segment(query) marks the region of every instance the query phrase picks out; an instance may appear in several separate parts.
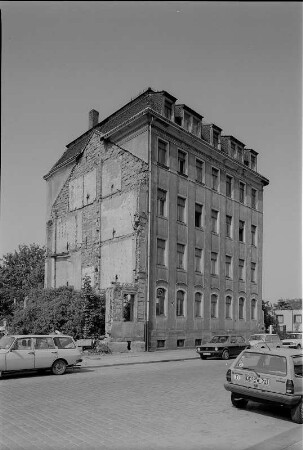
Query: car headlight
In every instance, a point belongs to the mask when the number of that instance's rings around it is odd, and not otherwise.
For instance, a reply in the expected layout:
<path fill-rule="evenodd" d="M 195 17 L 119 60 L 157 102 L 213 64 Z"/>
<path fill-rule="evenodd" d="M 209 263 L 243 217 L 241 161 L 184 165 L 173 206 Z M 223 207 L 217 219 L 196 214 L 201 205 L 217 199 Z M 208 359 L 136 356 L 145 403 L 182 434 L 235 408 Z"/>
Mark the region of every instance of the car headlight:
<path fill-rule="evenodd" d="M 218 351 L 218 347 L 215 347 L 215 351 Z"/>

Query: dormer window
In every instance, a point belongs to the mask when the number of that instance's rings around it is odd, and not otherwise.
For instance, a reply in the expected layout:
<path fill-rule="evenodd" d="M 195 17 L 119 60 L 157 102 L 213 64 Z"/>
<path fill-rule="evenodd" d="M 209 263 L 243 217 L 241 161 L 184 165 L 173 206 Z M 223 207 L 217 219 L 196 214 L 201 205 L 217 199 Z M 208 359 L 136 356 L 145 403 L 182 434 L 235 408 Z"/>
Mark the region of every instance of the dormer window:
<path fill-rule="evenodd" d="M 165 100 L 164 107 L 164 114 L 167 119 L 172 120 L 172 103 L 167 100 Z"/>
<path fill-rule="evenodd" d="M 189 131 L 190 129 L 190 121 L 191 117 L 188 113 L 184 111 L 184 121 L 183 125 L 186 130 Z"/>
<path fill-rule="evenodd" d="M 231 142 L 231 156 L 235 158 L 236 156 L 236 146 L 234 142 Z"/>
<path fill-rule="evenodd" d="M 213 145 L 217 150 L 219 147 L 219 133 L 214 130 L 213 131 Z"/>
<path fill-rule="evenodd" d="M 252 170 L 256 170 L 257 166 L 257 159 L 255 155 L 251 154 L 251 168 Z"/>
<path fill-rule="evenodd" d="M 194 134 L 198 136 L 199 134 L 199 120 L 194 117 L 193 116 L 192 132 Z"/>
<path fill-rule="evenodd" d="M 239 161 L 243 162 L 243 150 L 242 148 L 238 146 L 238 150 L 237 155 Z"/>

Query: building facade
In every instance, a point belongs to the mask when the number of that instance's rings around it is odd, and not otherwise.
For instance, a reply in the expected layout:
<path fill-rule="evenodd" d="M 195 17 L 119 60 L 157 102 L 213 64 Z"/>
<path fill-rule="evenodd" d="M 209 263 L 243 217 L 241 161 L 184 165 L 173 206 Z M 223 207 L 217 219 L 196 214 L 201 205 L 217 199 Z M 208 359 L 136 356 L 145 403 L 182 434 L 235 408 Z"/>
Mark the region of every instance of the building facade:
<path fill-rule="evenodd" d="M 138 348 L 153 350 L 166 348 L 193 347 L 216 332 L 233 331 L 248 335 L 263 327 L 262 300 L 263 189 L 270 182 L 257 171 L 257 153 L 231 135 L 224 135 L 218 125 L 205 123 L 202 116 L 185 105 L 176 103 L 177 99 L 167 92 L 148 89 L 100 123 L 97 111 L 91 110 L 89 117 L 89 130 L 68 145 L 62 156 L 45 177 L 47 184 L 47 238 L 46 287 L 70 285 L 79 290 L 84 276 L 90 276 L 93 289 L 106 296 L 106 330 L 114 342 L 130 342 Z"/>
<path fill-rule="evenodd" d="M 276 316 L 278 325 L 280 330 L 285 330 L 285 332 L 302 332 L 302 309 L 298 309 L 294 310 L 290 309 L 278 309 L 274 311 Z"/>

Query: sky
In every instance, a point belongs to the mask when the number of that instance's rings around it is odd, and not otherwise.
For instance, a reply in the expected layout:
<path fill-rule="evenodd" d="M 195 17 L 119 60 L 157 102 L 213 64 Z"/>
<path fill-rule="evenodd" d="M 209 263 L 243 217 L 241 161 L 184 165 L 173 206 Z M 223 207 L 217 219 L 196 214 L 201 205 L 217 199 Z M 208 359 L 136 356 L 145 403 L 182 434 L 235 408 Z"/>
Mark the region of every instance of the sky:
<path fill-rule="evenodd" d="M 281 298 L 302 298 L 302 189 L 301 185 L 302 163 L 302 6 L 300 2 L 126 2 L 53 2 L 1 1 L 0 5 L 2 22 L 1 117 L 1 184 L 0 257 L 16 250 L 21 243 L 45 245 L 46 183 L 43 177 L 64 152 L 65 146 L 88 129 L 88 113 L 92 108 L 100 112 L 100 122 L 148 87 L 168 92 L 203 116 L 205 122 L 213 122 L 223 129 L 223 134 L 234 136 L 259 153 L 257 170 L 271 181 L 264 192 L 263 299 L 275 302 Z"/>

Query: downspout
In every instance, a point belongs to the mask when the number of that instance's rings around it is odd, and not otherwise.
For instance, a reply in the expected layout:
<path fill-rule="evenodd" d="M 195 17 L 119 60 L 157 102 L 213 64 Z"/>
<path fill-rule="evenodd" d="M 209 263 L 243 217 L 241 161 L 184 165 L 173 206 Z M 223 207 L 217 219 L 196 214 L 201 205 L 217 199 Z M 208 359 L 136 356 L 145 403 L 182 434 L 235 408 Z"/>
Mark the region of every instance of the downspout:
<path fill-rule="evenodd" d="M 148 226 L 147 249 L 147 290 L 146 309 L 145 344 L 145 351 L 149 351 L 149 311 L 150 303 L 151 281 L 151 266 L 150 262 L 151 246 L 151 216 L 152 200 L 151 196 L 152 190 L 152 177 L 151 179 L 152 171 L 152 166 L 151 143 L 151 125 L 153 121 L 153 117 L 151 117 L 149 121 L 148 128 L 148 173 L 149 177 L 148 194 Z"/>

